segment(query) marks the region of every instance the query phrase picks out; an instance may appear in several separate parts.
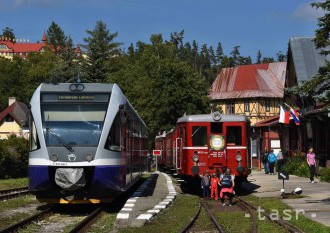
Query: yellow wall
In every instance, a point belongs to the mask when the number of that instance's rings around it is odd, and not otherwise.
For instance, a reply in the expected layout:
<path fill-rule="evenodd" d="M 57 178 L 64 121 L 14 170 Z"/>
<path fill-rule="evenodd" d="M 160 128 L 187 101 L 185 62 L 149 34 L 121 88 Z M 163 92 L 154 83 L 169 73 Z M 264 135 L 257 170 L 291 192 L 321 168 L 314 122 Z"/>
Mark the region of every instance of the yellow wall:
<path fill-rule="evenodd" d="M 269 111 L 266 111 L 266 99 L 245 99 L 245 101 L 249 101 L 249 112 L 245 112 L 244 105 L 244 100 L 235 100 L 235 110 L 234 114 L 245 115 L 250 119 L 252 125 L 273 116 L 279 115 L 280 111 L 279 104 L 282 103 L 282 99 L 268 99 L 269 103 L 270 101 L 270 106 Z M 216 102 L 216 108 L 221 109 L 223 114 L 228 114 L 226 106 L 232 101 L 228 100 L 221 100 L 223 101 Z"/>
<path fill-rule="evenodd" d="M 3 122 L 3 123 L 0 127 L 0 139 L 7 139 L 9 134 L 16 134 L 18 136 L 22 135 L 21 134 L 21 127 L 15 122 Z"/>

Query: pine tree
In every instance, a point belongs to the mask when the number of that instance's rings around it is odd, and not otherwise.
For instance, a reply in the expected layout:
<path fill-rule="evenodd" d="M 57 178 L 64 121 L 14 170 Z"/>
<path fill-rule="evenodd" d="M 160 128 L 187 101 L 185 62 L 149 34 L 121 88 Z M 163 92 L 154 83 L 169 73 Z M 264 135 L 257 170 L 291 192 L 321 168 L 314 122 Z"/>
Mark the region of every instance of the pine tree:
<path fill-rule="evenodd" d="M 84 38 L 84 42 L 88 44 L 82 46 L 86 49 L 87 59 L 87 63 L 85 67 L 88 78 L 93 82 L 103 82 L 106 80 L 107 74 L 109 70 L 108 63 L 110 59 L 116 56 L 120 55 L 120 49 L 119 47 L 121 43 L 113 42 L 114 39 L 118 36 L 118 32 L 111 34 L 109 31 L 105 23 L 101 21 L 97 21 L 94 30 L 89 30 L 85 31 L 89 34 L 90 37 Z"/>
<path fill-rule="evenodd" d="M 231 54 L 230 52 L 232 60 L 231 62 L 231 66 L 235 66 L 239 64 L 240 62 L 239 63 L 240 59 L 240 54 L 239 50 L 240 46 L 235 46 L 231 52 Z"/>
<path fill-rule="evenodd" d="M 257 55 L 257 59 L 256 64 L 260 64 L 261 63 L 262 55 L 260 50 L 258 50 Z"/>
<path fill-rule="evenodd" d="M 2 37 L 7 38 L 7 40 L 14 41 L 15 37 L 15 35 L 13 29 L 12 29 L 8 27 L 7 27 L 3 29 L 3 32 Z"/>
<path fill-rule="evenodd" d="M 210 60 L 212 65 L 216 65 L 217 63 L 216 55 L 215 54 L 214 50 L 212 46 L 210 46 L 209 49 Z"/>
<path fill-rule="evenodd" d="M 46 38 L 47 36 L 47 44 L 51 45 L 55 52 L 56 53 L 58 53 L 65 47 L 67 39 L 66 35 L 65 35 L 63 30 L 59 27 L 60 26 L 53 21 L 52 22 L 47 31 Z"/>
<path fill-rule="evenodd" d="M 220 64 L 224 54 L 223 55 L 223 50 L 221 42 L 219 42 L 217 46 L 216 53 L 217 63 Z"/>

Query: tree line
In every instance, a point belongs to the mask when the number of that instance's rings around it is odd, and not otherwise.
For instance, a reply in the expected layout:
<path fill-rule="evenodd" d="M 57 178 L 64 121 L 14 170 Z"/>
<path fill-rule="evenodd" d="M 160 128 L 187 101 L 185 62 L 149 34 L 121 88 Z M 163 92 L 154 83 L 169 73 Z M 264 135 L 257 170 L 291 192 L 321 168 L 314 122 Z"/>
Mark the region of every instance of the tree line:
<path fill-rule="evenodd" d="M 184 41 L 184 31 L 170 33 L 168 41 L 164 39 L 162 34 L 152 34 L 148 42 L 139 41 L 123 49 L 123 43 L 116 41 L 119 32 L 111 32 L 103 21 L 97 21 L 95 27 L 91 30 L 86 30 L 87 37 L 83 39 L 85 44 L 81 45 L 85 55 L 84 59 L 76 56 L 72 38 L 66 35 L 58 24 L 52 22 L 46 33 L 49 49 L 42 53 L 30 53 L 25 60 L 16 56 L 13 60 L 0 58 L 0 109 L 6 108 L 8 96 L 16 96 L 22 101 L 28 103 L 33 92 L 41 82 L 73 82 L 79 78 L 83 82 L 118 83 L 121 88 L 148 126 L 151 140 L 159 131 L 171 129 L 178 118 L 184 114 L 194 114 L 210 112 L 208 92 L 210 86 L 222 68 L 253 63 L 251 56 L 242 56 L 240 52 L 240 46 L 235 46 L 229 54 L 224 54 L 221 42 L 214 48 L 205 44 L 200 46 L 194 39 L 191 43 Z M 276 58 L 270 57 L 263 57 L 259 49 L 254 63 L 266 63 L 286 60 L 286 55 L 280 51 L 276 54 Z M 323 24 L 319 25 L 320 35 L 316 34 L 318 39 L 326 35 L 325 43 L 319 45 L 322 46 L 329 41 L 329 34 L 324 33 L 322 27 L 329 28 L 329 21 L 326 13 Z M 3 31 L 2 36 L 14 39 L 16 35 L 11 28 L 7 27 Z M 328 7 L 329 0 L 324 4 L 320 3 L 314 7 Z M 329 74 L 326 69 L 325 74 Z"/>

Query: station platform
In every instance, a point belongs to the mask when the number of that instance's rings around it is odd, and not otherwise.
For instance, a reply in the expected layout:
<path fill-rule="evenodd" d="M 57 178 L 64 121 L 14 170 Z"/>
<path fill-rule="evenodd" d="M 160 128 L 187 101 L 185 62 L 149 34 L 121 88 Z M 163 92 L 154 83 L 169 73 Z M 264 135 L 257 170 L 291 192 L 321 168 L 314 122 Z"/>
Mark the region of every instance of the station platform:
<path fill-rule="evenodd" d="M 176 197 L 177 193 L 171 179 L 167 174 L 159 172 L 154 172 L 139 188 L 126 202 L 124 206 L 121 210 L 117 215 L 115 224 L 117 228 L 134 227 L 140 227 L 149 221 L 163 210 L 169 206 Z"/>
<path fill-rule="evenodd" d="M 284 187 L 285 193 L 291 193 L 295 188 L 300 187 L 302 190 L 302 198 L 288 199 L 282 199 L 282 201 L 291 207 L 295 210 L 302 210 L 305 216 L 315 221 L 323 224 L 330 227 L 330 183 L 324 182 L 320 182 L 320 180 L 316 178 L 314 184 L 310 183 L 308 178 L 300 177 L 293 175 L 289 175 L 289 180 L 284 180 Z M 253 192 L 254 195 L 260 197 L 281 197 L 281 190 L 283 187 L 283 180 L 278 180 L 278 174 L 272 175 L 266 174 L 262 171 L 253 171 L 247 180 L 251 183 L 244 183 L 243 187 Z"/>

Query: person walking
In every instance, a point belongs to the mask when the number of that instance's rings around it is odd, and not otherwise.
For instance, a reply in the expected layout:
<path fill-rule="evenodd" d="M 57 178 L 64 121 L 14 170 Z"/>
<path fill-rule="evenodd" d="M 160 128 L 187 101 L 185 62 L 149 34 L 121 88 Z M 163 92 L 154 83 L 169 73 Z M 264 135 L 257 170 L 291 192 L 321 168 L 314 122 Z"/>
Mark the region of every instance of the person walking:
<path fill-rule="evenodd" d="M 276 155 L 275 155 L 273 150 L 272 149 L 268 155 L 268 160 L 269 170 L 269 174 L 274 175 L 274 169 L 275 163 L 277 158 Z"/>
<path fill-rule="evenodd" d="M 268 152 L 265 150 L 263 153 L 262 160 L 262 164 L 263 162 L 265 174 L 268 174 L 269 173 L 268 164 Z"/>
<path fill-rule="evenodd" d="M 282 170 L 283 162 L 283 154 L 281 150 L 280 150 L 277 155 L 277 172 L 280 172 Z"/>
<path fill-rule="evenodd" d="M 218 200 L 218 185 L 220 185 L 219 179 L 216 175 L 216 173 L 213 173 L 211 180 L 211 199 L 215 198 L 213 199 Z"/>
<path fill-rule="evenodd" d="M 201 179 L 202 194 L 204 199 L 208 199 L 210 196 L 210 177 L 208 171 L 206 170 L 203 175 Z"/>
<path fill-rule="evenodd" d="M 315 157 L 315 153 L 313 152 L 313 148 L 310 148 L 307 155 L 307 162 L 309 167 L 310 175 L 310 183 L 316 183 L 314 182 L 315 170 L 315 166 L 316 162 Z"/>
<path fill-rule="evenodd" d="M 232 206 L 233 202 L 232 202 L 234 195 L 234 190 L 233 190 L 235 185 L 234 181 L 235 177 L 234 175 L 231 175 L 231 170 L 229 169 L 227 169 L 224 175 L 223 174 L 220 180 L 221 189 L 220 193 L 220 197 L 222 205 L 224 206 L 226 205 L 224 201 L 225 201 L 225 197 L 227 197 L 229 202 L 229 206 Z"/>

